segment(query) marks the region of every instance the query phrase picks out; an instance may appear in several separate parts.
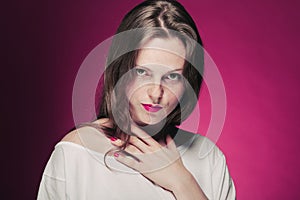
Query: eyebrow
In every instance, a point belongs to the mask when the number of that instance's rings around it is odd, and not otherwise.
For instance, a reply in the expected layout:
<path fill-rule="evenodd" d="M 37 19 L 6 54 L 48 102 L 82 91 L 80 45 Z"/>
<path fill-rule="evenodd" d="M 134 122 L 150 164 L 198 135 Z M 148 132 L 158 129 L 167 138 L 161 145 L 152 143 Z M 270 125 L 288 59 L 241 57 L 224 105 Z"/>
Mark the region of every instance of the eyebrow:
<path fill-rule="evenodd" d="M 176 69 L 168 71 L 168 73 L 176 71 L 183 71 L 183 68 L 179 68 L 177 69 Z M 136 65 L 136 67 L 141 67 L 146 69 L 152 72 L 152 70 L 145 66 L 140 65 Z"/>

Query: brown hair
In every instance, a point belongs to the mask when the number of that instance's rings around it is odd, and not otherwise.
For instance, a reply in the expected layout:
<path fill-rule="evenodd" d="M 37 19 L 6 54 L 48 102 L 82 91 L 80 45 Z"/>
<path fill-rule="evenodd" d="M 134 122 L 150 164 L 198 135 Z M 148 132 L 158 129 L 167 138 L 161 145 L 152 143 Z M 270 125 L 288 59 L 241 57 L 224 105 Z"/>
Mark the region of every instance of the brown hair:
<path fill-rule="evenodd" d="M 123 149 L 127 146 L 130 135 L 124 133 L 124 127 L 119 127 L 112 113 L 112 94 L 118 81 L 120 81 L 122 76 L 134 67 L 138 52 L 138 48 L 146 41 L 153 38 L 165 38 L 176 37 L 182 41 L 185 46 L 187 55 L 191 61 L 195 61 L 200 64 L 192 67 L 191 62 L 186 61 L 184 68 L 183 75 L 190 85 L 193 91 L 186 90 L 181 99 L 178 105 L 167 117 L 164 128 L 153 138 L 158 139 L 164 138 L 168 127 L 173 127 L 180 124 L 182 120 L 186 119 L 196 105 L 197 101 L 191 101 L 191 95 L 196 95 L 197 99 L 199 93 L 202 81 L 203 65 L 203 48 L 195 50 L 195 45 L 189 40 L 193 40 L 202 46 L 202 42 L 195 24 L 191 17 L 180 3 L 174 0 L 146 0 L 141 3 L 131 10 L 123 19 L 112 42 L 109 54 L 107 60 L 107 67 L 104 76 L 104 80 L 97 118 L 109 118 L 112 122 L 112 127 L 100 126 L 101 130 L 109 137 L 115 137 L 123 139 L 125 142 Z M 122 98 L 124 90 L 116 91 L 116 105 L 120 107 L 120 111 L 117 117 L 122 119 L 124 125 L 127 125 L 128 134 L 130 133 L 129 112 L 121 109 L 128 107 L 128 100 Z M 118 38 L 116 35 L 128 30 L 139 30 L 134 38 L 130 38 L 130 43 L 126 40 Z M 130 50 L 133 46 L 135 50 Z M 125 81 L 122 85 L 126 85 Z M 122 105 L 127 104 L 127 106 Z"/>

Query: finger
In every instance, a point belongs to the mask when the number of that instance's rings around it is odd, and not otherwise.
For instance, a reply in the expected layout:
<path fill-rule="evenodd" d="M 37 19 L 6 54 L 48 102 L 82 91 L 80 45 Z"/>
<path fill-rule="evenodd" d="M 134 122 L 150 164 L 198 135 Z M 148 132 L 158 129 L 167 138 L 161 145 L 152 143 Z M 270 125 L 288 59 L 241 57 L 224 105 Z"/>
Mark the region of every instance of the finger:
<path fill-rule="evenodd" d="M 129 143 L 125 149 L 126 151 L 127 152 L 131 154 L 136 154 L 136 155 L 144 153 L 140 150 L 140 149 L 133 145 L 130 144 Z"/>
<path fill-rule="evenodd" d="M 167 144 L 163 141 L 165 140 L 159 140 L 159 144 L 163 147 L 167 146 L 165 145 Z"/>
<path fill-rule="evenodd" d="M 166 140 L 166 144 L 169 149 L 176 149 L 177 148 L 175 143 L 171 136 L 169 135 L 167 135 Z"/>
<path fill-rule="evenodd" d="M 113 144 L 113 145 L 118 147 L 122 146 L 125 142 L 126 141 L 123 141 L 120 139 L 113 137 L 111 137 L 110 140 L 111 140 L 111 144 Z"/>
<path fill-rule="evenodd" d="M 148 144 L 147 144 L 142 140 L 139 138 L 135 136 L 130 136 L 129 143 L 139 149 L 140 151 L 145 153 L 149 151 L 149 147 Z"/>
<path fill-rule="evenodd" d="M 152 137 L 143 130 L 134 124 L 131 124 L 131 132 L 135 134 L 137 137 L 141 138 L 145 138 L 145 139 L 150 137 Z"/>
<path fill-rule="evenodd" d="M 133 133 L 145 143 L 151 146 L 158 147 L 160 146 L 160 144 L 144 131 L 135 125 L 133 124 L 132 123 L 131 128 L 132 133 Z"/>
<path fill-rule="evenodd" d="M 151 137 L 151 139 L 144 139 L 135 136 L 131 136 L 129 142 L 133 145 L 139 149 L 140 149 L 141 152 L 146 153 L 150 153 L 155 152 L 161 149 L 162 146 L 157 142 Z M 155 142 L 152 143 L 152 140 L 154 140 Z"/>
<path fill-rule="evenodd" d="M 135 136 L 130 136 L 129 140 L 129 144 L 130 144 L 136 147 L 139 151 L 140 152 L 148 152 L 149 150 L 149 148 L 147 144 L 145 143 L 140 139 Z M 122 140 L 117 138 L 111 137 L 110 140 L 111 140 L 111 144 L 113 144 L 115 146 L 120 147 L 125 144 L 125 141 Z M 128 149 L 129 148 L 133 152 L 131 153 L 136 152 L 138 151 L 135 149 L 133 149 L 133 147 L 127 147 L 129 146 L 125 147 Z"/>
<path fill-rule="evenodd" d="M 133 155 L 132 155 L 125 151 L 120 151 L 115 153 L 114 152 L 114 156 L 117 161 L 135 170 L 138 170 L 139 169 L 139 165 L 140 161 L 138 158 Z"/>

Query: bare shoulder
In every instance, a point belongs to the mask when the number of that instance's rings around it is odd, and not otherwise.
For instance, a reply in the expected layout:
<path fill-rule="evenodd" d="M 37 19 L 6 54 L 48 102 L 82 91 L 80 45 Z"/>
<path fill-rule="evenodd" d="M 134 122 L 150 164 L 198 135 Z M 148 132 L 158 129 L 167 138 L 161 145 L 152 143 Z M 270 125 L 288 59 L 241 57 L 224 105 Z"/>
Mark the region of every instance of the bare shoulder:
<path fill-rule="evenodd" d="M 67 134 L 63 137 L 61 141 L 73 142 L 74 143 L 81 145 L 83 145 L 78 135 L 78 129 L 76 129 L 72 131 Z"/>
<path fill-rule="evenodd" d="M 74 142 L 72 143 L 78 144 L 83 146 L 82 140 L 79 136 L 79 133 L 81 133 L 86 130 L 83 130 L 89 128 L 87 127 L 82 127 L 77 129 L 76 129 L 68 133 L 63 137 L 61 141 Z M 101 118 L 103 119 L 99 119 L 91 123 L 110 127 L 110 120 L 107 118 Z"/>

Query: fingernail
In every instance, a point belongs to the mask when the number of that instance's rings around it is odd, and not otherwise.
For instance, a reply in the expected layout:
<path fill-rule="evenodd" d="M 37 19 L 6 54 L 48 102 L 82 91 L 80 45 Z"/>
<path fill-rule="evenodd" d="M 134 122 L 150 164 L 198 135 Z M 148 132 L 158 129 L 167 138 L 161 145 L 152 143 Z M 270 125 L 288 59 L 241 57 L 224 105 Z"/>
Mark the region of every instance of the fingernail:
<path fill-rule="evenodd" d="M 114 157 L 118 157 L 119 155 L 119 153 L 115 152 L 114 155 Z"/>
<path fill-rule="evenodd" d="M 112 141 L 116 141 L 118 139 L 115 137 L 110 137 L 111 142 Z"/>

